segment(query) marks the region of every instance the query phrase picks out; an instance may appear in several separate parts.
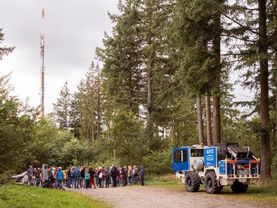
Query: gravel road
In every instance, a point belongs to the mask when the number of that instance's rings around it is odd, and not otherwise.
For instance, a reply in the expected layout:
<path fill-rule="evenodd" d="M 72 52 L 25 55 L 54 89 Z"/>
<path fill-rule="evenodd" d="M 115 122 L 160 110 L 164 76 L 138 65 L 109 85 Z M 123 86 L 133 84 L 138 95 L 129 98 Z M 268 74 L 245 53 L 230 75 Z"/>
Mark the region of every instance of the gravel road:
<path fill-rule="evenodd" d="M 224 197 L 224 194 L 214 195 L 207 194 L 206 192 L 190 193 L 185 191 L 181 191 L 167 190 L 167 189 L 136 186 L 130 186 L 126 187 L 109 188 L 91 189 L 72 189 L 69 191 L 74 191 L 91 197 L 105 201 L 111 204 L 116 208 L 176 208 L 181 207 L 186 208 L 256 208 L 261 207 L 266 208 L 270 208 L 273 206 L 242 202 L 238 200 L 233 200 L 236 198 L 232 196 L 232 199 Z"/>

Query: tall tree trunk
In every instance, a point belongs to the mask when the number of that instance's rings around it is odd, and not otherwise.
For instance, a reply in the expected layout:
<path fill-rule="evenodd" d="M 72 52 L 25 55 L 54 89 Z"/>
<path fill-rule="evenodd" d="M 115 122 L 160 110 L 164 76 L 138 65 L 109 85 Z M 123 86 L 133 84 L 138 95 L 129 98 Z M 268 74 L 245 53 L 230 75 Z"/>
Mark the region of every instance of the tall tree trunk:
<path fill-rule="evenodd" d="M 220 106 L 220 96 L 218 95 L 213 95 L 213 143 L 214 145 L 221 142 L 221 123 Z"/>
<path fill-rule="evenodd" d="M 146 133 L 147 135 L 149 140 L 149 144 L 151 144 L 151 141 L 153 137 L 152 120 L 152 114 L 151 116 L 152 110 L 152 91 L 151 74 L 150 69 L 148 69 L 147 72 L 147 106 L 146 123 Z"/>
<path fill-rule="evenodd" d="M 96 135 L 96 139 L 99 140 L 100 139 L 101 131 L 101 114 L 100 107 L 100 103 L 98 103 L 98 107 L 97 118 L 97 124 Z"/>
<path fill-rule="evenodd" d="M 206 124 L 207 140 L 207 144 L 208 146 L 212 145 L 211 124 L 211 112 L 210 97 L 209 93 L 207 90 L 205 97 L 205 102 L 206 118 Z"/>
<path fill-rule="evenodd" d="M 275 149 L 276 147 L 275 151 L 277 154 L 277 75 L 275 71 Z"/>
<path fill-rule="evenodd" d="M 95 130 L 94 127 L 94 123 L 93 121 L 91 128 L 91 138 L 92 146 L 95 142 L 94 133 Z"/>
<path fill-rule="evenodd" d="M 216 81 L 216 85 L 214 90 L 213 99 L 213 144 L 216 144 L 221 142 L 221 123 L 220 102 L 220 94 L 221 70 L 221 22 L 220 18 L 221 16 L 219 12 L 215 17 L 215 30 L 216 32 L 214 38 L 213 44 L 213 48 L 215 56 L 217 70 L 216 68 L 217 75 Z M 219 0 L 219 3 L 221 3 L 221 0 Z"/>
<path fill-rule="evenodd" d="M 269 74 L 268 69 L 268 60 L 266 56 L 268 52 L 267 33 L 267 23 L 266 0 L 258 0 L 259 10 L 259 37 L 260 69 L 260 78 L 259 76 L 261 94 L 260 95 L 260 110 L 261 126 L 262 132 L 260 140 L 261 148 L 261 175 L 263 179 L 268 180 L 271 178 L 271 160 L 270 145 L 269 122 L 269 108 L 268 89 L 269 91 L 268 82 L 268 78 Z"/>
<path fill-rule="evenodd" d="M 275 87 L 275 144 L 275 151 L 277 154 L 277 44 L 275 44 L 275 47 L 273 49 L 275 54 L 273 62 L 274 75 Z M 273 20 L 275 24 L 277 21 L 277 0 L 272 0 L 273 9 Z M 276 42 L 277 31 L 276 27 L 273 32 L 275 35 L 272 37 L 276 39 L 275 40 Z"/>
<path fill-rule="evenodd" d="M 204 142 L 204 137 L 203 126 L 202 111 L 201 101 L 201 97 L 200 93 L 197 93 L 196 98 L 197 114 L 198 131 L 199 140 L 199 144 L 205 143 Z"/>

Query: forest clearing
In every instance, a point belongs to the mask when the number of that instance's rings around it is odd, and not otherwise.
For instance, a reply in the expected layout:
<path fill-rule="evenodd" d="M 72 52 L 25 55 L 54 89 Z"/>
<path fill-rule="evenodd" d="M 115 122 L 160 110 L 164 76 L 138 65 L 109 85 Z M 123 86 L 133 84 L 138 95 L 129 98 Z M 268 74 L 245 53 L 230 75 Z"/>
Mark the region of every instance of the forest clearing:
<path fill-rule="evenodd" d="M 52 203 L 60 203 L 60 207 L 73 206 L 82 201 L 80 206 L 90 207 L 105 206 L 126 207 L 131 206 L 152 207 L 194 206 L 201 207 L 276 207 L 277 153 L 277 0 L 119 0 L 83 1 L 61 0 L 54 4 L 51 0 L 0 0 L 0 206 L 52 207 Z M 10 179 L 22 174 L 27 179 L 22 183 L 47 189 L 14 184 Z M 182 175 L 185 184 L 179 185 L 171 176 L 164 181 L 163 177 L 174 173 Z M 144 187 L 144 175 L 147 180 Z M 140 180 L 141 186 L 135 185 Z M 30 193 L 26 197 L 23 192 Z"/>

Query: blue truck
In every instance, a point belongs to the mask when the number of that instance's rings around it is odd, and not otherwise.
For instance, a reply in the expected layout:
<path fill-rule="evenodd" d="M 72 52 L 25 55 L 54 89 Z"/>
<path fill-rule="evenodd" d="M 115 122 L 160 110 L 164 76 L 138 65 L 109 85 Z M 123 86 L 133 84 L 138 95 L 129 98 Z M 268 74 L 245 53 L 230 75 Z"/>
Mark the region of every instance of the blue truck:
<path fill-rule="evenodd" d="M 231 186 L 232 192 L 239 193 L 246 192 L 249 184 L 257 182 L 260 176 L 260 161 L 253 154 L 248 147 L 241 147 L 236 143 L 229 143 L 225 144 L 219 144 L 212 146 L 197 145 L 172 148 L 172 170 L 179 174 L 183 174 L 185 186 L 186 190 L 190 192 L 198 192 L 200 185 L 204 185 L 207 193 L 214 194 L 220 193 L 224 186 Z"/>

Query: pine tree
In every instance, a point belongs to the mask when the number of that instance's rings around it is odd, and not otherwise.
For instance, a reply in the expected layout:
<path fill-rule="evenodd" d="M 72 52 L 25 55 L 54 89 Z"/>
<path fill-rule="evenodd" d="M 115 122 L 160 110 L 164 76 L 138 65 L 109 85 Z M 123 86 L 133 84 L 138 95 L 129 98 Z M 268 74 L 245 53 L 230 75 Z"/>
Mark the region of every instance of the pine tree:
<path fill-rule="evenodd" d="M 205 1 L 194 0 L 196 1 L 181 0 L 177 1 L 174 29 L 176 31 L 173 37 L 174 44 L 178 47 L 177 54 L 178 68 L 177 77 L 184 86 L 184 89 L 188 89 L 192 95 L 197 97 L 198 122 L 199 136 L 199 142 L 203 142 L 203 134 L 201 104 L 199 101 L 201 94 L 213 92 L 213 105 L 214 139 L 213 143 L 217 143 L 220 142 L 220 85 L 221 79 L 220 40 L 221 23 L 219 22 L 221 9 L 221 3 L 213 0 Z M 214 8 L 211 12 L 210 8 Z"/>
<path fill-rule="evenodd" d="M 70 103 L 69 114 L 69 118 L 68 122 L 70 131 L 71 131 L 76 138 L 80 138 L 80 130 L 81 126 L 80 121 L 80 112 L 78 110 L 78 101 L 76 97 L 76 94 L 74 93 L 71 98 Z"/>
<path fill-rule="evenodd" d="M 176 1 L 168 0 L 145 0 L 140 3 L 141 19 L 140 27 L 143 43 L 142 41 L 141 49 L 143 61 L 143 70 L 145 82 L 145 92 L 146 102 L 144 105 L 146 112 L 146 121 L 145 136 L 149 139 L 150 149 L 157 149 L 156 143 L 159 141 L 159 128 L 166 128 L 170 121 L 170 112 L 171 110 L 170 105 L 172 98 L 171 90 L 173 89 L 175 68 L 173 63 L 169 58 L 169 52 L 168 47 L 169 43 L 167 37 L 167 29 L 170 25 L 172 20 L 171 17 L 173 13 L 174 3 Z"/>
<path fill-rule="evenodd" d="M 225 15 L 226 18 L 232 21 L 235 25 L 230 31 L 232 32 L 232 36 L 236 36 L 236 38 L 243 42 L 243 48 L 241 42 L 238 50 L 233 50 L 232 54 L 239 59 L 238 68 L 245 71 L 245 78 L 243 83 L 244 85 L 256 90 L 258 103 L 257 110 L 259 110 L 260 120 L 260 136 L 261 164 L 261 174 L 263 179 L 270 179 L 271 175 L 270 167 L 271 161 L 270 134 L 271 129 L 270 125 L 269 110 L 269 73 L 270 69 L 268 64 L 269 58 L 268 24 L 267 1 L 261 0 L 257 2 L 253 1 L 238 3 L 232 6 L 232 15 L 230 16 Z M 244 17 L 242 22 L 241 19 L 242 15 Z"/>
<path fill-rule="evenodd" d="M 103 86 L 103 82 L 101 76 L 101 72 L 98 65 L 95 66 L 93 61 L 86 75 L 85 79 L 81 80 L 81 81 L 78 87 L 78 91 L 75 97 L 75 112 L 77 115 L 77 120 L 80 130 L 81 135 L 88 141 L 93 145 L 97 139 L 98 141 L 101 137 L 103 125 L 103 117 L 104 111 L 103 106 L 105 103 L 102 86 Z"/>
<path fill-rule="evenodd" d="M 70 108 L 71 96 L 70 91 L 68 87 L 68 83 L 66 81 L 60 92 L 59 97 L 54 105 L 54 112 L 56 116 L 56 121 L 61 129 L 68 129 L 69 125 L 69 116 Z"/>
<path fill-rule="evenodd" d="M 103 63 L 103 75 L 105 78 L 104 85 L 109 101 L 115 109 L 120 108 L 124 108 L 132 112 L 137 115 L 139 114 L 139 106 L 142 101 L 142 89 L 143 83 L 141 67 L 142 63 L 141 62 L 140 48 L 141 40 L 139 36 L 139 30 L 138 25 L 140 20 L 138 8 L 138 1 L 134 0 L 135 1 L 120 1 L 118 8 L 122 15 L 110 15 L 110 17 L 115 24 L 112 36 L 110 37 L 106 35 L 105 39 L 103 40 L 104 46 L 103 48 L 98 48 L 97 51 L 98 56 Z"/>

